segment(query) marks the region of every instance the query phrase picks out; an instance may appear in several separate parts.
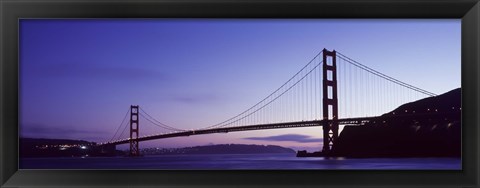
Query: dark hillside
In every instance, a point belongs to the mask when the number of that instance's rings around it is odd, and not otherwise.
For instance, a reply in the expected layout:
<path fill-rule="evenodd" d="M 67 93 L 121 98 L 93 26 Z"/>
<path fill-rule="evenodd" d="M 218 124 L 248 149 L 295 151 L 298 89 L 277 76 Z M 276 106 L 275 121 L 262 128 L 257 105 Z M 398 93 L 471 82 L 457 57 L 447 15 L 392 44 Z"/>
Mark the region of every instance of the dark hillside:
<path fill-rule="evenodd" d="M 351 157 L 461 157 L 461 92 L 460 88 L 435 97 L 431 97 L 402 105 L 393 111 L 383 115 L 380 120 L 361 126 L 346 126 L 339 136 L 333 151 L 335 155 Z M 414 114 L 424 115 L 428 118 L 420 118 L 412 116 L 402 117 L 403 115 Z"/>
<path fill-rule="evenodd" d="M 396 114 L 396 115 L 401 114 L 421 113 L 446 112 L 450 112 L 454 110 L 459 110 L 461 106 L 461 88 L 457 88 L 446 93 L 439 95 L 435 97 L 430 97 L 402 105 L 394 110 L 384 115 L 385 116 Z"/>

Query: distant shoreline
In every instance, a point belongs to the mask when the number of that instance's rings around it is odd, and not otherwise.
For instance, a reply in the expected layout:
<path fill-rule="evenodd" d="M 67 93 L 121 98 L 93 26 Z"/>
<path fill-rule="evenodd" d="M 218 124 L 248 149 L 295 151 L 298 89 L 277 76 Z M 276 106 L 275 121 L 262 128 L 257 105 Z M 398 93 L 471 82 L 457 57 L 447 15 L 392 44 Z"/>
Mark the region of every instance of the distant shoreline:
<path fill-rule="evenodd" d="M 129 153 L 126 151 L 116 150 L 115 154 L 107 155 L 101 153 L 99 148 L 95 143 L 81 140 L 56 139 L 34 138 L 20 138 L 20 158 L 37 158 L 60 157 L 104 157 L 125 156 Z M 290 153 L 295 156 L 296 151 L 292 149 L 274 145 L 257 145 L 235 144 L 220 144 L 216 145 L 212 145 L 176 148 L 145 148 L 141 149 L 141 155 L 181 155 L 204 154 L 267 154 Z"/>
<path fill-rule="evenodd" d="M 142 149 L 141 152 L 144 155 L 164 155 L 187 154 L 261 154 L 286 153 L 290 153 L 295 154 L 295 150 L 288 148 L 283 147 L 274 145 L 257 145 L 235 144 L 217 144 L 219 145 L 196 146 L 192 147 L 176 148 L 150 148 Z"/>

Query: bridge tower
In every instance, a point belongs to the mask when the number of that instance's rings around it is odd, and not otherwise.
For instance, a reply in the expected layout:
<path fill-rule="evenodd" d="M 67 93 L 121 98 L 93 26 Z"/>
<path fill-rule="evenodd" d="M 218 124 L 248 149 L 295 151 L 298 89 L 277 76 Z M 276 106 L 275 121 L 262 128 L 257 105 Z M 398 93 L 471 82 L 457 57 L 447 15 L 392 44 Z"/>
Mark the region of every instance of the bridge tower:
<path fill-rule="evenodd" d="M 129 139 L 130 147 L 130 156 L 140 156 L 139 143 L 138 139 L 139 133 L 139 106 L 137 105 L 131 105 L 130 114 L 130 141 Z"/>
<path fill-rule="evenodd" d="M 331 150 L 338 137 L 338 109 L 337 86 L 337 82 L 336 59 L 336 54 L 335 50 L 330 51 L 323 49 L 323 105 L 323 120 L 325 120 L 322 126 L 323 128 L 323 148 L 322 152 L 328 154 Z"/>

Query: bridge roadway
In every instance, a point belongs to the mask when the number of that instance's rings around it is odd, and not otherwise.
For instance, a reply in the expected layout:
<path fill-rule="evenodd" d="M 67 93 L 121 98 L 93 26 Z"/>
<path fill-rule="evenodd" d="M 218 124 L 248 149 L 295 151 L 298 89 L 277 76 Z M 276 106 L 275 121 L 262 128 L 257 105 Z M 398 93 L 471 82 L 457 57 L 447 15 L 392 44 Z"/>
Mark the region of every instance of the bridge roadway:
<path fill-rule="evenodd" d="M 177 137 L 196 135 L 219 133 L 223 133 L 243 131 L 260 130 L 272 129 L 295 128 L 304 127 L 323 126 L 325 121 L 334 121 L 332 120 L 314 120 L 312 121 L 308 121 L 286 122 L 281 123 L 261 124 L 244 126 L 215 128 L 209 129 L 189 130 L 178 132 L 162 134 L 139 137 L 137 141 L 144 141 Z M 390 119 L 399 120 L 405 119 L 409 119 L 413 116 L 417 120 L 428 118 L 449 117 L 453 117 L 450 115 L 454 115 L 457 113 L 424 113 L 422 114 L 418 113 L 416 114 L 388 115 L 371 117 L 367 117 L 347 118 L 336 120 L 341 125 L 363 125 L 368 122 L 377 120 L 382 121 Z M 124 139 L 118 141 L 99 144 L 100 145 L 116 145 L 125 144 L 129 143 L 130 139 Z"/>
<path fill-rule="evenodd" d="M 189 130 L 178 132 L 163 134 L 147 136 L 139 137 L 137 141 L 145 141 L 159 139 L 187 136 L 196 135 L 218 133 L 223 133 L 243 131 L 258 130 L 273 129 L 292 128 L 305 127 L 322 126 L 325 120 L 314 120 L 312 121 L 308 121 L 286 122 L 281 123 L 261 124 L 244 126 L 215 128 L 209 129 Z M 356 125 L 365 123 L 377 117 L 363 117 L 361 118 L 348 118 L 336 120 L 339 122 L 340 126 L 341 125 L 355 124 Z M 129 139 L 126 139 L 114 142 L 106 143 L 104 144 L 112 144 L 117 145 L 129 143 Z"/>

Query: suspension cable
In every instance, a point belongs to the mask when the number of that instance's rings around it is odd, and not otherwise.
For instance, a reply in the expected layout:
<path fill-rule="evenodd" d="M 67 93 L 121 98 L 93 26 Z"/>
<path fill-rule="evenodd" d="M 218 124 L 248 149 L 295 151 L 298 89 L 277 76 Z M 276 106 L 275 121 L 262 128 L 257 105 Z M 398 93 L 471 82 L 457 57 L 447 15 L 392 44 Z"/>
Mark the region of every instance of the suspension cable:
<path fill-rule="evenodd" d="M 436 96 L 436 94 L 422 89 L 406 83 L 391 77 L 368 67 L 348 57 L 337 51 L 337 52 L 340 56 L 339 57 L 344 60 L 351 64 L 360 68 L 371 73 L 390 81 L 397 84 L 402 86 L 430 96 Z"/>
<path fill-rule="evenodd" d="M 113 136 L 110 140 L 110 142 L 114 139 L 121 127 L 124 127 L 121 125 L 123 125 L 126 119 L 126 116 L 127 118 L 129 111 L 130 113 L 130 108 L 129 108 L 126 113 L 121 123 L 117 128 L 114 135 Z"/>
<path fill-rule="evenodd" d="M 171 130 L 178 131 L 185 131 L 185 130 L 172 127 L 165 124 L 157 120 L 150 115 L 141 108 L 139 109 L 149 117 L 152 119 L 150 120 L 149 120 L 150 119 L 146 117 L 141 114 L 140 115 L 151 122 L 152 123 L 160 127 Z M 151 121 L 152 120 L 158 123 L 155 123 Z"/>
<path fill-rule="evenodd" d="M 266 100 L 282 88 L 294 78 L 299 74 L 319 56 L 323 53 L 323 50 L 316 55 L 301 69 L 294 75 L 277 89 L 269 95 L 262 100 L 246 110 L 235 116 L 219 123 L 203 128 L 201 129 L 207 129 L 223 125 L 223 124 L 232 120 L 246 113 L 260 104 Z"/>
<path fill-rule="evenodd" d="M 307 76 L 316 68 L 324 62 L 322 61 L 319 63 L 305 75 L 302 77 L 296 82 L 295 83 L 280 94 L 270 101 L 262 106 L 258 109 L 246 115 L 235 121 L 234 122 L 241 120 L 251 115 L 264 108 L 268 105 L 273 102 L 287 92 L 292 88 L 295 86 Z M 226 124 L 226 125 L 219 126 L 218 128 L 224 127 L 230 124 Z"/>
<path fill-rule="evenodd" d="M 144 118 L 149 122 L 156 126 L 167 130 L 176 131 L 184 131 L 182 130 L 176 129 L 163 126 L 160 124 L 158 124 L 145 116 L 142 114 L 139 115 Z"/>

